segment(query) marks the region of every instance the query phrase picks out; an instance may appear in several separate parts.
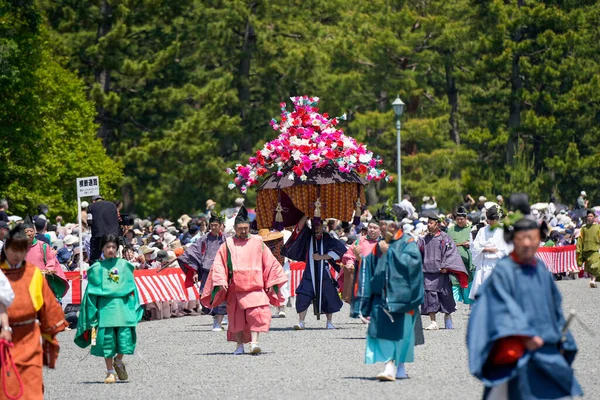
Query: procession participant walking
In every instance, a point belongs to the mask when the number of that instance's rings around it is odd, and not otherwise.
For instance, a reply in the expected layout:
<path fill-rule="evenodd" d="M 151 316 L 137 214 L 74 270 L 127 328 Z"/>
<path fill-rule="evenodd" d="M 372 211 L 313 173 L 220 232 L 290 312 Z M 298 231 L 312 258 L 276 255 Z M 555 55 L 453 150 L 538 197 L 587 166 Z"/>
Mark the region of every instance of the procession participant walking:
<path fill-rule="evenodd" d="M 140 305 L 138 292 L 134 277 L 134 266 L 126 260 L 117 257 L 117 251 L 119 243 L 118 235 L 112 234 L 106 234 L 102 241 L 102 252 L 104 259 L 93 264 L 87 271 L 88 283 L 82 299 L 75 342 L 79 347 L 85 348 L 91 344 L 91 355 L 104 358 L 107 371 L 104 383 L 110 384 L 115 383 L 117 378 L 122 381 L 129 379 L 123 359 L 125 355 L 133 355 L 137 342 L 136 327 L 143 315 L 143 310 Z"/>
<path fill-rule="evenodd" d="M 586 211 L 586 224 L 580 228 L 580 235 L 577 241 L 576 251 L 578 267 L 585 266 L 585 270 L 590 276 L 589 286 L 592 288 L 597 288 L 596 280 L 600 275 L 600 256 L 599 252 L 600 248 L 600 225 L 595 222 L 595 211 L 591 209 Z"/>
<path fill-rule="evenodd" d="M 509 227 L 505 226 L 506 239 L 514 244 L 514 252 L 499 261 L 487 281 L 481 286 L 470 316 L 467 337 L 470 372 L 485 384 L 484 399 L 561 399 L 584 395 L 570 366 L 574 360 L 577 348 L 564 317 L 561 306 L 562 298 L 551 274 L 543 263 L 535 256 L 541 240 L 541 233 L 537 223 L 527 218 L 522 218 Z"/>
<path fill-rule="evenodd" d="M 211 211 L 209 222 L 209 233 L 192 244 L 177 260 L 180 267 L 186 276 L 185 287 L 191 287 L 194 283 L 194 279 L 200 281 L 200 294 L 204 290 L 217 253 L 222 245 L 225 241 L 225 237 L 222 233 L 222 221 L 220 216 L 216 213 Z M 223 331 L 222 325 L 223 319 L 227 312 L 225 303 L 217 305 L 211 309 L 204 308 L 204 312 L 213 316 L 213 331 Z"/>
<path fill-rule="evenodd" d="M 478 231 L 477 235 L 473 241 L 472 251 L 474 263 L 477 267 L 469 297 L 473 301 L 479 288 L 491 274 L 497 262 L 509 253 L 509 248 L 504 239 L 503 230 L 499 222 L 499 213 L 495 206 L 487 210 L 486 214 L 488 225 Z"/>
<path fill-rule="evenodd" d="M 342 308 L 343 302 L 339 297 L 335 281 L 331 275 L 330 268 L 330 263 L 341 259 L 347 250 L 343 242 L 332 237 L 328 233 L 324 232 L 322 224 L 313 222 L 315 226 L 309 227 L 307 223 L 308 218 L 305 214 L 300 220 L 292 236 L 284 248 L 284 255 L 292 260 L 305 262 L 306 266 L 300 283 L 296 291 L 296 308 L 299 318 L 299 322 L 293 326 L 295 330 L 305 330 L 305 318 L 309 307 L 312 301 L 315 314 L 319 320 L 321 314 L 325 313 L 327 318 L 326 329 L 336 329 L 332 322 L 332 316 Z"/>
<path fill-rule="evenodd" d="M 26 257 L 27 262 L 39 268 L 46 278 L 51 289 L 54 293 L 58 301 L 61 302 L 63 297 L 67 292 L 69 288 L 69 284 L 64 272 L 53 251 L 51 246 L 35 239 L 35 229 L 34 225 L 28 216 L 23 224 L 24 231 L 28 238 L 29 242 L 29 246 Z"/>
<path fill-rule="evenodd" d="M 18 225 L 10 231 L 0 255 L 0 267 L 6 276 L 14 293 L 14 299 L 8 310 L 9 328 L 3 323 L 2 328 L 3 332 L 11 332 L 14 346 L 11 350 L 12 357 L 22 381 L 24 384 L 23 399 L 44 399 L 43 369 L 44 365 L 54 369 L 58 354 L 58 342 L 55 336 L 69 325 L 65 319 L 64 313 L 39 268 L 26 261 L 26 255 L 29 247 L 30 237 L 25 231 L 25 226 Z M 20 386 L 15 377 L 2 376 L 2 380 L 7 392 L 14 396 L 18 394 Z"/>
<path fill-rule="evenodd" d="M 445 314 L 445 329 L 453 329 L 451 315 L 456 309 L 456 304 L 453 297 L 451 280 L 448 274 L 454 274 L 463 288 L 468 287 L 468 274 L 458 252 L 453 240 L 444 232 L 440 231 L 440 216 L 430 212 L 428 216 L 427 234 L 418 240 L 418 245 L 423 258 L 424 285 L 425 295 L 421 313 L 430 317 L 431 323 L 424 329 L 429 330 L 435 330 L 439 329 L 436 319 L 436 313 L 440 312 Z"/>
<path fill-rule="evenodd" d="M 366 257 L 372 253 L 373 249 L 381 238 L 381 232 L 379 224 L 379 211 L 369 222 L 367 226 L 367 235 L 359 237 L 349 248 L 342 258 L 342 264 L 344 268 L 343 272 L 344 276 L 343 282 L 342 299 L 347 303 L 352 304 L 352 298 L 354 286 L 362 258 Z M 355 319 L 358 315 L 358 311 L 352 307 L 351 314 Z"/>
<path fill-rule="evenodd" d="M 236 342 L 237 346 L 234 355 L 244 354 L 244 343 L 251 343 L 250 350 L 251 354 L 258 354 L 262 352 L 259 342 L 259 332 L 268 332 L 271 320 L 271 312 L 268 304 L 279 305 L 283 300 L 279 290 L 287 282 L 287 278 L 282 267 L 260 237 L 250 235 L 250 221 L 246 208 L 242 205 L 237 213 L 234 223 L 235 231 L 235 236 L 229 238 L 222 244 L 217 253 L 205 287 L 202 293 L 201 302 L 206 308 L 213 308 L 227 300 L 227 313 L 229 322 L 227 334 L 227 340 Z"/>
<path fill-rule="evenodd" d="M 422 328 L 419 323 L 417 332 L 414 325 L 421 319 L 418 310 L 423 301 L 424 293 L 424 285 L 421 254 L 413 238 L 399 229 L 395 232 L 394 224 L 390 224 L 388 231 L 392 234 L 377 244 L 370 255 L 364 258 L 364 269 L 368 269 L 371 279 L 364 285 L 365 289 L 363 294 L 366 298 L 361 304 L 361 314 L 370 318 L 366 340 L 365 364 L 372 364 L 381 362 L 385 363 L 385 370 L 375 378 L 382 381 L 389 381 L 408 378 L 405 368 L 405 363 L 414 361 L 414 345 L 423 343 Z M 421 336 L 415 341 L 415 335 Z"/>
<path fill-rule="evenodd" d="M 470 248 L 470 237 L 471 227 L 467 225 L 467 212 L 465 208 L 461 206 L 457 210 L 455 214 L 455 224 L 448 229 L 448 235 L 454 240 L 464 265 L 468 273 L 468 287 L 463 289 L 455 278 L 451 275 L 453 294 L 455 301 L 471 305 L 473 301 L 469 297 L 473 279 L 473 271 L 472 256 Z"/>

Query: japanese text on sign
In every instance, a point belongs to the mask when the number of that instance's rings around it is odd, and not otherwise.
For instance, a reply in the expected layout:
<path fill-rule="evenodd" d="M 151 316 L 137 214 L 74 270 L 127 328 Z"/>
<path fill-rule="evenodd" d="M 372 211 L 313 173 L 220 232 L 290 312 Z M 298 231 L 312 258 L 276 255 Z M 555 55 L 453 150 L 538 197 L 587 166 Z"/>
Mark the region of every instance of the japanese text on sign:
<path fill-rule="evenodd" d="M 97 195 L 99 195 L 99 180 L 97 176 L 93 176 L 95 177 L 77 178 L 77 189 L 78 197 L 87 197 Z"/>

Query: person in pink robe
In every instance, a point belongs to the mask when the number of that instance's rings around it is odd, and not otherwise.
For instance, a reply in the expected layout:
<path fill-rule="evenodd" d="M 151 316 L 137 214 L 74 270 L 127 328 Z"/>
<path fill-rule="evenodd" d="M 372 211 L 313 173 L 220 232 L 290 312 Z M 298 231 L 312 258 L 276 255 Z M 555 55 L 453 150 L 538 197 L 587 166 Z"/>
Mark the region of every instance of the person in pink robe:
<path fill-rule="evenodd" d="M 244 343 L 250 342 L 250 354 L 259 354 L 261 350 L 258 341 L 260 332 L 268 332 L 271 320 L 270 304 L 277 306 L 283 302 L 281 288 L 287 281 L 286 275 L 281 265 L 260 238 L 249 234 L 249 221 L 246 209 L 242 206 L 237 215 L 235 221 L 235 236 L 228 238 L 218 251 L 201 297 L 201 303 L 208 308 L 212 308 L 226 300 L 226 306 L 229 321 L 227 335 L 228 341 L 235 341 L 237 345 L 234 355 L 244 354 Z"/>
<path fill-rule="evenodd" d="M 351 300 L 355 277 L 355 269 L 360 267 L 359 261 L 363 258 L 371 254 L 374 248 L 380 239 L 381 232 L 378 221 L 374 217 L 369 223 L 367 227 L 367 236 L 360 236 L 358 240 L 353 244 L 349 248 L 342 258 L 342 264 L 344 267 L 343 280 L 339 286 L 343 288 L 342 293 L 342 299 L 347 303 L 351 303 Z"/>
<path fill-rule="evenodd" d="M 25 228 L 25 232 L 29 240 L 29 248 L 26 257 L 27 262 L 38 267 L 46 277 L 49 285 L 60 303 L 63 297 L 67 292 L 69 288 L 69 284 L 64 272 L 53 251 L 52 247 L 40 241 L 36 240 L 35 235 L 36 231 L 30 219 L 24 222 Z"/>

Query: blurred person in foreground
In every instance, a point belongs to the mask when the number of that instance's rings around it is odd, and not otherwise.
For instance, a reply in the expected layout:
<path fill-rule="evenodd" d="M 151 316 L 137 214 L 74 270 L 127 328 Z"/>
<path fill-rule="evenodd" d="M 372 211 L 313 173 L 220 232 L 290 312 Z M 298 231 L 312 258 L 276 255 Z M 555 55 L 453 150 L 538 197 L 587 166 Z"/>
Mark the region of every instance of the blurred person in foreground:
<path fill-rule="evenodd" d="M 2 323 L 2 337 L 6 339 L 5 332 L 11 333 L 13 345 L 11 352 L 17 370 L 24 384 L 23 399 L 44 399 L 43 366 L 54 368 L 58 355 L 58 342 L 55 336 L 69 325 L 65 319 L 63 311 L 40 269 L 25 260 L 30 242 L 30 238 L 24 225 L 17 225 L 8 235 L 5 245 L 0 254 L 0 267 L 6 276 L 14 293 L 14 299 L 8 310 L 9 327 Z M 19 392 L 19 384 L 14 376 L 1 376 L 8 394 L 15 395 Z"/>
<path fill-rule="evenodd" d="M 250 219 L 246 209 L 242 204 L 235 218 L 235 236 L 227 238 L 226 242 L 222 244 L 217 253 L 205 287 L 202 293 L 201 304 L 208 308 L 212 308 L 226 301 L 227 305 L 228 324 L 227 341 L 236 341 L 237 347 L 233 355 L 244 354 L 244 343 L 251 342 L 250 351 L 254 356 L 262 352 L 258 342 L 260 332 L 268 332 L 271 320 L 271 312 L 269 304 L 277 306 L 284 300 L 281 294 L 281 287 L 287 282 L 287 278 L 282 267 L 260 237 L 250 235 Z"/>
<path fill-rule="evenodd" d="M 577 348 L 564 317 L 561 306 L 562 298 L 550 272 L 535 255 L 541 241 L 541 231 L 536 221 L 522 217 L 513 224 L 506 223 L 504 229 L 506 241 L 514 243 L 514 249 L 510 255 L 501 259 L 491 274 L 478 291 L 469 321 L 467 339 L 470 372 L 485 384 L 484 399 L 560 399 L 583 395 L 571 365 L 577 352 Z"/>
<path fill-rule="evenodd" d="M 107 371 L 104 383 L 109 384 L 115 383 L 117 378 L 121 381 L 128 380 L 128 374 L 123 361 L 124 355 L 133 355 L 137 340 L 136 327 L 143 315 L 143 310 L 139 302 L 139 295 L 134 279 L 134 266 L 126 260 L 117 257 L 119 242 L 118 236 L 114 234 L 106 234 L 101 242 L 103 259 L 94 263 L 87 271 L 88 283 L 82 299 L 75 342 L 81 349 L 91 345 L 91 355 L 104 358 Z"/>

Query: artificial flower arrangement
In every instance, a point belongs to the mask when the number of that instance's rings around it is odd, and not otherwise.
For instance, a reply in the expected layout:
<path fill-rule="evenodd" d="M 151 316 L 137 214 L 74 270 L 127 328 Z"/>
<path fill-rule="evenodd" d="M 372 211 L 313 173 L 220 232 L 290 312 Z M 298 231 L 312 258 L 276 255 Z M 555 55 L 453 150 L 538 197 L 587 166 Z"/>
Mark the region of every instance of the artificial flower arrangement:
<path fill-rule="evenodd" d="M 300 96 L 291 98 L 295 110 L 288 113 L 286 103 L 281 103 L 281 122 L 274 119 L 269 124 L 280 134 L 277 138 L 267 143 L 251 157 L 246 165 L 237 164 L 234 169 L 228 168 L 227 173 L 237 175 L 228 185 L 229 189 L 239 188 L 245 194 L 249 188 L 259 183 L 259 178 L 268 173 L 275 173 L 279 178 L 287 173 L 287 179 L 301 183 L 307 181 L 307 173 L 331 165 L 344 173 L 356 172 L 370 181 L 384 180 L 391 183 L 392 177 L 387 175 L 385 170 L 379 168 L 383 161 L 368 150 L 366 146 L 357 142 L 354 138 L 345 135 L 338 125 L 346 116 L 330 118 L 327 113 L 320 114 L 318 107 L 319 97 Z"/>
<path fill-rule="evenodd" d="M 116 268 L 112 269 L 114 270 L 109 271 L 109 279 L 113 280 L 116 283 L 120 282 L 119 281 L 119 276 L 118 269 Z"/>

